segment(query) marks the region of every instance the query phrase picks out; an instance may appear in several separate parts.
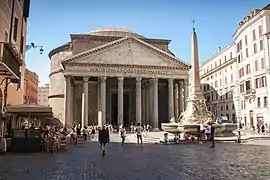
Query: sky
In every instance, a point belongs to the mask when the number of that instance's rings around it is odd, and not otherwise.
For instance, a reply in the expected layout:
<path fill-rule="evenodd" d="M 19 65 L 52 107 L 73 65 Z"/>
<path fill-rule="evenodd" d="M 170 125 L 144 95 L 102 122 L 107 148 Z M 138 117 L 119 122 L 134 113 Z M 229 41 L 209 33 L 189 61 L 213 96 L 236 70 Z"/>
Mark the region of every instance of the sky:
<path fill-rule="evenodd" d="M 149 38 L 162 38 L 172 40 L 169 47 L 172 52 L 180 59 L 190 63 L 191 45 L 192 19 L 196 21 L 196 29 L 198 37 L 200 62 L 202 62 L 216 53 L 218 46 L 224 47 L 233 42 L 233 35 L 237 29 L 238 23 L 244 16 L 249 14 L 252 9 L 264 7 L 270 0 L 31 0 L 30 15 L 28 20 L 27 45 L 32 42 L 36 45 L 43 46 L 44 51 L 43 55 L 39 54 L 39 48 L 33 49 L 27 51 L 26 56 L 26 67 L 35 72 L 39 75 L 40 86 L 49 83 L 50 61 L 48 55 L 51 50 L 69 41 L 70 41 L 70 34 L 83 33 L 89 32 L 98 28 L 109 27 L 123 27 Z"/>

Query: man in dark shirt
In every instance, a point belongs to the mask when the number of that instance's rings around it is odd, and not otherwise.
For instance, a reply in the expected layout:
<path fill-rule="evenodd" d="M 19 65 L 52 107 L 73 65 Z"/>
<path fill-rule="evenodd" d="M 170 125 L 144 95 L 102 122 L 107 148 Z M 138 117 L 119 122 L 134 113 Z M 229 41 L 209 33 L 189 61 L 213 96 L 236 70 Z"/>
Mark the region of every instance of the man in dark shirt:
<path fill-rule="evenodd" d="M 106 151 L 106 145 L 109 141 L 109 130 L 105 128 L 107 127 L 103 126 L 101 130 L 99 130 L 99 136 L 98 136 L 100 144 L 101 144 L 102 151 L 102 155 L 105 155 Z"/>
<path fill-rule="evenodd" d="M 212 143 L 211 147 L 215 147 L 215 130 L 214 123 L 213 122 L 209 123 L 211 124 L 211 128 L 210 141 Z"/>

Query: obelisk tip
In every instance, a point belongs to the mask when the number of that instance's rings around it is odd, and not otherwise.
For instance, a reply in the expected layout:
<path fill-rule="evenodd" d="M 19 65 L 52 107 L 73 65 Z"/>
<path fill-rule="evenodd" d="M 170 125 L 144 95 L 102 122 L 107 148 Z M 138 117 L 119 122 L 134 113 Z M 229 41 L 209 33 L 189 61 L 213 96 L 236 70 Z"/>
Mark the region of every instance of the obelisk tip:
<path fill-rule="evenodd" d="M 197 21 L 193 20 L 192 19 L 193 27 L 193 32 L 195 32 L 195 22 Z"/>

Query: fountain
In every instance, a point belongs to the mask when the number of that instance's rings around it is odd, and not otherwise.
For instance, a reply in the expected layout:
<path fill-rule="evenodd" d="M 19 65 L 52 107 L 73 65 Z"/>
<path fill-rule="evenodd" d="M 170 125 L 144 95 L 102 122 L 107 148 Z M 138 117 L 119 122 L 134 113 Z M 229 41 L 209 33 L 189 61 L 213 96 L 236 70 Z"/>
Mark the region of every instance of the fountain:
<path fill-rule="evenodd" d="M 215 131 L 216 136 L 234 136 L 233 131 L 237 128 L 237 124 L 229 124 L 231 123 L 223 124 L 215 123 L 215 118 L 212 112 L 208 111 L 203 93 L 202 94 L 199 72 L 199 68 L 197 36 L 195 31 L 195 27 L 193 25 L 192 42 L 192 80 L 191 84 L 189 97 L 187 103 L 186 109 L 177 119 L 176 123 L 175 118 L 171 118 L 170 123 L 161 123 L 161 127 L 164 131 L 175 134 L 180 133 L 186 133 L 196 135 L 199 127 L 203 126 L 205 127 L 209 123 L 214 123 Z"/>

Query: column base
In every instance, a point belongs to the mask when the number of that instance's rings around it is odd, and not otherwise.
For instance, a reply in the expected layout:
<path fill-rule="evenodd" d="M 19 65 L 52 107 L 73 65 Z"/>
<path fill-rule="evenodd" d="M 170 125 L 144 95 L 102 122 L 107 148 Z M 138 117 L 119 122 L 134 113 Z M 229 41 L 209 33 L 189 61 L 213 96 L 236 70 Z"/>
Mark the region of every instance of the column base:
<path fill-rule="evenodd" d="M 152 132 L 157 132 L 162 131 L 158 128 L 154 128 L 153 127 Z"/>

